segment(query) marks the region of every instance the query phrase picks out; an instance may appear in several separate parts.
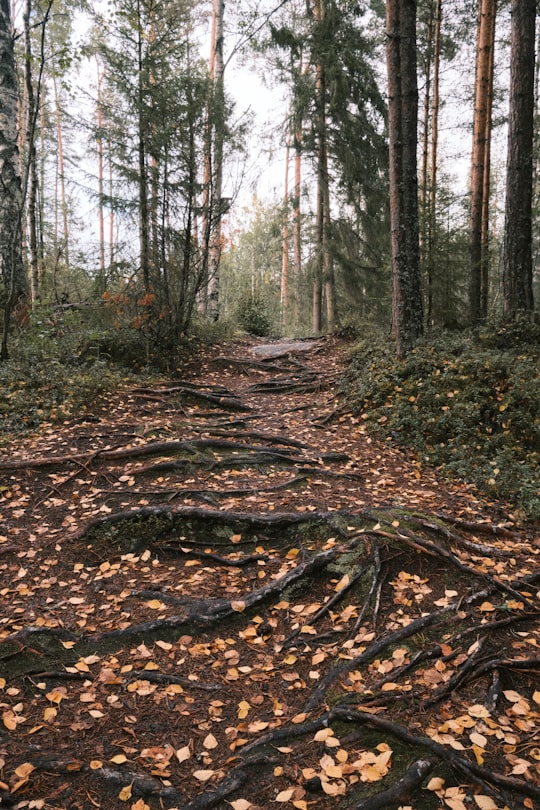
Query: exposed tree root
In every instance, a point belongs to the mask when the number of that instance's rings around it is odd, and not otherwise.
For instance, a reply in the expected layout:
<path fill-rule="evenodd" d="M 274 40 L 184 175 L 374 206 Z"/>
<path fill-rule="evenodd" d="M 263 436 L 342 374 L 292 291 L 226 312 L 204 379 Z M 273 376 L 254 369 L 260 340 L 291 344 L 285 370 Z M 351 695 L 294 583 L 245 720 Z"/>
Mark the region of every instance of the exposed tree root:
<path fill-rule="evenodd" d="M 114 807 L 147 806 L 155 810 L 291 806 L 304 810 L 453 807 L 463 810 L 481 796 L 499 806 L 538 805 L 538 620 L 538 546 L 506 522 L 495 525 L 430 512 L 442 508 L 425 476 L 417 486 L 416 470 L 394 476 L 398 462 L 382 448 L 364 459 L 364 436 L 358 425 L 346 434 L 348 417 L 332 390 L 320 398 L 306 393 L 332 387 L 336 366 L 333 358 L 323 376 L 307 354 L 300 363 L 281 345 L 263 349 L 283 357 L 218 358 L 214 386 L 183 381 L 137 389 L 122 402 L 121 425 L 93 436 L 71 423 L 62 442 L 52 432 L 44 445 L 28 444 L 25 456 L 3 459 L 6 529 L 0 538 L 3 610 L 0 629 L 0 804 Z M 198 498 L 217 507 L 172 506 L 172 499 Z M 460 499 L 459 515 L 488 515 L 469 507 L 468 495 Z M 328 420 L 343 417 L 336 429 L 324 430 Z M 430 505 L 403 510 L 395 502 Z"/>

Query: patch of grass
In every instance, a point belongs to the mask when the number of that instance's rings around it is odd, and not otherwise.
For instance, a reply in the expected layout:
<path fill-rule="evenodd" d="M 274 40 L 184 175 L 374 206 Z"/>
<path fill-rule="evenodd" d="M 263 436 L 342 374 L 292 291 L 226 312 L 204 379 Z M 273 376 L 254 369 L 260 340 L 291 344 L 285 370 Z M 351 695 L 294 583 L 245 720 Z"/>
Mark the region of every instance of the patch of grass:
<path fill-rule="evenodd" d="M 393 343 L 387 340 L 363 339 L 352 348 L 349 367 L 344 386 L 346 394 L 353 406 L 372 430 L 400 446 L 414 449 L 425 462 L 473 484 L 490 498 L 506 502 L 524 519 L 540 521 L 540 326 L 528 323 L 517 323 L 487 330 L 477 340 L 468 334 L 444 334 L 428 337 L 402 361 L 396 361 Z"/>

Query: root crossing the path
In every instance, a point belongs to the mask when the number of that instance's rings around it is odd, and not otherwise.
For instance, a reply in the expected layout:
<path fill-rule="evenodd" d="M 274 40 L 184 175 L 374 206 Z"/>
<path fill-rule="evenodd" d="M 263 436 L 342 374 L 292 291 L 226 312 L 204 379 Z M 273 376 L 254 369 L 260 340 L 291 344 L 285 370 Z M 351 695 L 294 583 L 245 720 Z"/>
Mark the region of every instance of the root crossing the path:
<path fill-rule="evenodd" d="M 361 414 L 352 414 L 339 396 L 339 379 L 346 361 L 346 346 L 333 339 L 288 342 L 245 341 L 205 352 L 193 372 L 126 389 L 93 404 L 85 419 L 42 427 L 39 434 L 18 440 L 0 460 L 0 564 L 2 572 L 0 615 L 0 806 L 17 807 L 129 810 L 281 807 L 315 810 L 392 808 L 509 810 L 540 807 L 540 546 L 532 528 L 520 527 L 495 504 L 484 503 L 464 483 L 443 481 L 416 459 L 368 435 Z"/>

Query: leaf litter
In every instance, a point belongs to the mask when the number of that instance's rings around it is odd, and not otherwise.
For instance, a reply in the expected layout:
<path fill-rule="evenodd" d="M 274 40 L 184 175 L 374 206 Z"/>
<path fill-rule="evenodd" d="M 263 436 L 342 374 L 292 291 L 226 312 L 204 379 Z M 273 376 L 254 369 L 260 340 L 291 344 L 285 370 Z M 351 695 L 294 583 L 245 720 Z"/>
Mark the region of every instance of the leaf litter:
<path fill-rule="evenodd" d="M 256 342 L 233 344 L 226 357 L 210 350 L 181 382 L 168 380 L 151 389 L 127 389 L 97 402 L 86 420 L 42 427 L 37 435 L 14 442 L 8 456 L 1 460 L 0 795 L 2 806 L 48 808 L 157 808 L 256 807 L 336 808 L 534 808 L 540 803 L 540 741 L 538 540 L 532 527 L 521 527 L 499 504 L 482 501 L 469 486 L 441 481 L 414 458 L 372 438 L 336 397 L 335 387 L 344 364 L 341 344 L 324 338 L 298 353 L 258 351 Z"/>

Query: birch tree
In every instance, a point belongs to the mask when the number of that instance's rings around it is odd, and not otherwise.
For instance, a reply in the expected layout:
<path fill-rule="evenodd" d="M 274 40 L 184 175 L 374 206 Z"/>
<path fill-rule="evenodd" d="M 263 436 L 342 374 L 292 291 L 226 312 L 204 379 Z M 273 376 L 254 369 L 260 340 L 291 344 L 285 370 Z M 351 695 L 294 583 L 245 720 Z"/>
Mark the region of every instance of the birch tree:
<path fill-rule="evenodd" d="M 23 202 L 21 172 L 18 144 L 18 94 L 10 9 L 10 0 L 0 0 L 0 199 L 0 268 L 2 283 L 3 323 L 0 359 L 4 360 L 8 358 L 8 335 L 14 308 L 24 304 L 28 292 L 23 263 L 22 250 L 22 228 Z"/>

